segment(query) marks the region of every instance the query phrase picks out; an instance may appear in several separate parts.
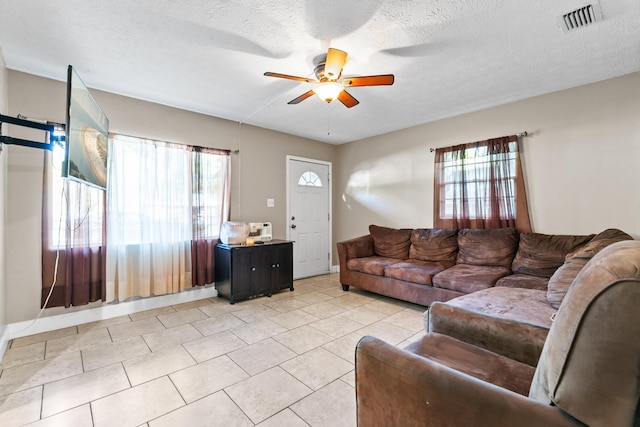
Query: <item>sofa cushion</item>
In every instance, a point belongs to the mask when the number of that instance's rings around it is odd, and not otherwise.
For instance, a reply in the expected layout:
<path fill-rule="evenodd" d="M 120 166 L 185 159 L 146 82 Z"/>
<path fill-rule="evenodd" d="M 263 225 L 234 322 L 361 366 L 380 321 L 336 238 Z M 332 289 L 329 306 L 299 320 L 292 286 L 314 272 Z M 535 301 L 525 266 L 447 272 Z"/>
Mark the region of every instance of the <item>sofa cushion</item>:
<path fill-rule="evenodd" d="M 560 305 L 569 288 L 578 274 L 590 259 L 601 250 L 613 243 L 625 240 L 634 240 L 631 236 L 617 229 L 608 229 L 595 236 L 590 242 L 571 253 L 567 255 L 566 260 L 562 266 L 558 268 L 549 280 L 547 297 L 551 305 L 557 309 Z"/>
<path fill-rule="evenodd" d="M 498 279 L 511 274 L 511 270 L 507 267 L 470 265 L 466 264 L 458 264 L 435 275 L 432 280 L 433 286 L 465 293 L 471 293 L 494 286 Z"/>
<path fill-rule="evenodd" d="M 399 260 L 390 258 L 375 256 L 367 257 L 351 259 L 347 261 L 347 266 L 349 270 L 383 277 L 385 268 L 397 262 Z"/>
<path fill-rule="evenodd" d="M 447 335 L 530 365 L 535 367 L 540 356 L 547 335 L 552 323 L 551 316 L 557 311 L 548 303 L 545 291 L 528 289 L 499 287 L 487 289 L 471 294 L 462 296 L 443 303 L 433 303 L 425 315 L 425 322 L 428 332 L 436 332 Z"/>
<path fill-rule="evenodd" d="M 458 238 L 458 245 L 459 251 L 457 257 L 457 264 L 465 264 L 485 266 L 491 266 L 510 267 L 518 247 L 518 232 L 513 228 L 503 228 L 501 229 L 464 229 L 459 231 Z"/>
<path fill-rule="evenodd" d="M 369 225 L 369 231 L 373 239 L 375 252 L 377 256 L 399 259 L 407 259 L 409 256 L 410 240 L 412 229 L 395 229 L 373 225 Z"/>
<path fill-rule="evenodd" d="M 410 239 L 411 242 L 409 254 L 409 258 L 425 261 L 432 261 L 436 262 L 443 261 L 455 264 L 458 250 L 458 229 L 416 229 L 412 231 Z"/>
<path fill-rule="evenodd" d="M 633 237 L 622 231 L 617 229 L 608 229 L 596 235 L 586 244 L 575 251 L 567 255 L 566 260 L 572 258 L 579 258 L 590 259 L 601 250 L 613 243 L 626 240 L 633 240 Z"/>
<path fill-rule="evenodd" d="M 550 279 L 547 291 L 547 299 L 552 306 L 557 309 L 560 307 L 561 303 L 569 288 L 578 274 L 590 259 L 580 258 L 571 258 L 564 263 L 561 267 L 557 269 Z"/>
<path fill-rule="evenodd" d="M 553 274 L 563 263 L 567 255 L 581 247 L 592 239 L 595 235 L 549 235 L 537 233 L 521 233 L 519 247 L 512 264 L 512 269 L 514 273 L 518 273 L 550 278 Z"/>
<path fill-rule="evenodd" d="M 512 274 L 499 279 L 494 286 L 499 287 L 508 287 L 532 289 L 541 290 L 547 290 L 549 279 L 544 277 L 534 276 L 523 274 Z"/>
<path fill-rule="evenodd" d="M 405 347 L 405 351 L 413 353 L 434 361 L 453 369 L 484 381 L 515 392 L 528 397 L 530 385 L 535 371 L 534 367 L 489 351 L 474 345 L 469 344 L 449 336 L 433 332 L 417 340 Z"/>
<path fill-rule="evenodd" d="M 449 263 L 440 263 L 410 259 L 408 260 L 396 263 L 389 266 L 384 269 L 384 275 L 390 277 L 400 280 L 425 285 L 432 285 L 432 276 L 448 268 L 453 264 Z"/>

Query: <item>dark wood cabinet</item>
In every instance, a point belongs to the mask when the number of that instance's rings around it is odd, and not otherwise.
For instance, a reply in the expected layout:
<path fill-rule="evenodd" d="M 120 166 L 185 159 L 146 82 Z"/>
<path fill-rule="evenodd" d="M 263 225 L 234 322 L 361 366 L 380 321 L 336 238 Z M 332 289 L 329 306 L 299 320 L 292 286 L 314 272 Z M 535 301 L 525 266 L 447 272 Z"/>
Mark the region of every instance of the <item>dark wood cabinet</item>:
<path fill-rule="evenodd" d="M 215 286 L 220 296 L 227 298 L 232 304 L 239 300 L 245 299 L 260 295 L 271 296 L 273 292 L 288 288 L 293 292 L 293 253 L 292 242 L 283 240 L 274 240 L 253 246 L 241 245 L 231 245 L 219 243 L 215 248 Z"/>

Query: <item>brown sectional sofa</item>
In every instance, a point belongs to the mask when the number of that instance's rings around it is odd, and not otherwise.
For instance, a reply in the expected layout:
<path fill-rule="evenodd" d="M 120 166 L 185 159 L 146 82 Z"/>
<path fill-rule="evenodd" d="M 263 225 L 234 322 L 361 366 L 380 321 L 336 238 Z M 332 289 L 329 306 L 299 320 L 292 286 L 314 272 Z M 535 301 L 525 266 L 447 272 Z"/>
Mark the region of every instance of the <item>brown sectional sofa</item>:
<path fill-rule="evenodd" d="M 425 330 L 450 336 L 532 366 L 536 366 L 555 313 L 573 280 L 589 259 L 606 246 L 618 241 L 633 239 L 628 234 L 616 229 L 606 230 L 596 235 L 549 235 L 537 233 L 519 233 L 513 229 L 482 230 L 422 229 L 394 229 L 370 225 L 370 234 L 337 243 L 340 265 L 340 279 L 345 291 L 350 286 L 430 307 L 424 316 Z"/>
<path fill-rule="evenodd" d="M 363 337 L 356 346 L 355 359 L 357 422 L 360 426 L 487 426 L 495 427 L 583 426 L 600 427 L 640 425 L 640 310 L 640 241 L 626 241 L 610 244 L 586 264 L 571 285 L 558 311 L 536 368 L 439 333 L 431 332 L 402 349 L 372 337 Z"/>

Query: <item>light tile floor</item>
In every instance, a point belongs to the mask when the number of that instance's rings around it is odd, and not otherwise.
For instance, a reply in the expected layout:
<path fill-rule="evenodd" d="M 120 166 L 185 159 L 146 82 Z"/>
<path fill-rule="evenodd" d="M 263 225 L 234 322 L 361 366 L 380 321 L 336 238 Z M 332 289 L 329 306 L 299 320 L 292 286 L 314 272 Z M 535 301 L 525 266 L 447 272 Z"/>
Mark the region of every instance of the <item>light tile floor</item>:
<path fill-rule="evenodd" d="M 349 292 L 342 291 L 337 273 L 295 281 L 293 292 L 286 290 L 269 297 L 260 297 L 231 305 L 223 298 L 211 298 L 34 335 L 13 340 L 0 365 L 0 425 L 5 426 L 193 426 L 329 426 L 355 426 L 354 348 L 363 335 L 373 335 L 402 348 L 423 335 L 422 314 L 426 308 L 351 288 Z"/>

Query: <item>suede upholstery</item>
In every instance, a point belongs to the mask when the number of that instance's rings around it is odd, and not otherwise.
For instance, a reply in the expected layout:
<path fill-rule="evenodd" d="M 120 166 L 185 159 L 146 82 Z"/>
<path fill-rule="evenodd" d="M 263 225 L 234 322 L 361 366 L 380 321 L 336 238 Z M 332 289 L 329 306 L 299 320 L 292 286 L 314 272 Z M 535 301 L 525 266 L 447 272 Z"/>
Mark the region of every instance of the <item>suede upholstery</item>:
<path fill-rule="evenodd" d="M 511 228 L 490 230 L 418 229 L 398 229 L 369 225 L 370 234 L 336 243 L 340 262 L 340 280 L 345 291 L 352 286 L 422 305 L 429 305 L 436 301 L 447 301 L 455 297 L 493 287 L 507 287 L 546 290 L 549 279 L 563 263 L 568 254 L 577 254 L 594 236 L 555 236 L 532 233 L 524 233 L 524 242 L 516 230 Z M 591 251 L 627 235 L 621 231 L 611 229 L 599 234 L 600 242 L 591 246 Z M 553 290 L 561 298 L 566 291 L 566 287 L 573 279 L 578 269 L 567 273 Z M 551 252 L 536 255 L 535 250 Z M 515 265 L 520 271 L 513 271 Z"/>
<path fill-rule="evenodd" d="M 423 338 L 405 347 L 406 351 L 419 355 L 471 376 L 507 389 L 524 396 L 528 395 L 531 382 L 535 372 L 535 368 L 481 348 L 438 333 L 430 333 Z"/>
<path fill-rule="evenodd" d="M 482 379 L 500 379 L 502 383 L 509 382 L 508 372 L 513 375 L 513 383 L 523 383 L 531 378 L 531 367 L 526 367 L 522 370 L 516 369 L 517 363 L 505 369 L 506 362 L 498 356 L 489 362 L 482 356 L 490 353 L 475 350 L 468 344 L 443 336 L 442 341 L 451 339 L 451 343 L 437 343 L 435 349 L 440 357 L 438 361 L 430 359 L 430 345 L 419 346 L 419 354 L 400 349 L 374 337 L 366 336 L 358 342 L 355 352 L 357 423 L 358 427 L 458 427 L 462 426 L 485 427 L 546 427 L 583 426 L 559 409 L 536 401 Z M 467 365 L 475 376 L 451 366 Z M 446 360 L 445 348 L 453 354 L 452 361 Z M 436 340 L 425 337 L 429 344 Z M 468 358 L 466 364 L 463 358 Z"/>
<path fill-rule="evenodd" d="M 404 281 L 426 285 L 432 285 L 432 277 L 450 267 L 453 264 L 445 262 L 437 262 L 423 261 L 415 259 L 409 259 L 402 262 L 397 262 L 384 268 L 384 275 L 393 278 Z"/>
<path fill-rule="evenodd" d="M 640 310 L 640 241 L 624 241 L 611 244 L 594 256 L 579 273 L 564 299 L 546 339 L 543 352 L 532 379 L 531 374 L 533 367 L 476 347 L 472 344 L 449 336 L 431 332 L 403 350 L 372 337 L 363 337 L 356 347 L 356 380 L 357 420 L 359 426 L 587 426 L 598 427 L 621 426 L 640 426 Z M 513 292 L 514 288 L 493 288 L 478 293 L 491 291 Z M 449 304 L 435 304 L 430 310 Z M 494 306 L 494 314 L 499 315 L 501 310 Z M 479 293 L 459 298 L 468 299 Z"/>
<path fill-rule="evenodd" d="M 548 288 L 549 279 L 543 277 L 535 276 L 524 274 L 511 274 L 508 276 L 506 276 L 498 280 L 495 285 L 497 287 L 508 287 L 523 288 L 539 290 L 547 290 Z"/>
<path fill-rule="evenodd" d="M 373 239 L 369 234 L 337 243 L 337 247 L 340 266 L 340 280 L 345 290 L 351 285 L 375 293 L 426 306 L 430 305 L 434 301 L 445 301 L 465 294 L 459 292 L 396 279 L 392 277 L 369 274 L 351 269 L 348 265 L 354 265 L 360 257 L 366 258 L 375 256 Z M 365 267 L 357 267 L 361 270 Z M 394 260 L 400 263 L 401 260 Z"/>
<path fill-rule="evenodd" d="M 410 240 L 411 242 L 409 257 L 417 260 L 437 262 L 443 262 L 451 265 L 455 264 L 458 251 L 458 230 L 454 229 L 416 229 L 412 231 Z"/>
<path fill-rule="evenodd" d="M 532 366 L 536 366 L 549 330 L 552 324 L 551 317 L 556 311 L 547 301 L 545 291 L 519 288 L 490 288 L 475 293 L 462 296 L 444 303 L 434 303 L 424 315 L 425 329 L 429 332 L 441 333 Z"/>
<path fill-rule="evenodd" d="M 345 259 L 353 260 L 352 259 L 368 257 L 375 256 L 375 250 L 373 242 L 373 238 L 370 234 L 358 238 L 349 240 L 349 244 L 345 246 L 346 253 Z"/>
<path fill-rule="evenodd" d="M 547 298 L 552 307 L 558 309 L 568 290 L 579 273 L 587 263 L 590 260 L 586 258 L 574 258 L 572 257 L 563 264 L 552 276 L 548 281 L 547 290 Z"/>
<path fill-rule="evenodd" d="M 510 275 L 511 271 L 509 267 L 456 264 L 456 265 L 436 275 L 433 279 L 433 285 L 440 288 L 449 289 L 465 293 L 470 293 L 493 287 L 500 278 Z"/>
<path fill-rule="evenodd" d="M 552 306 L 557 309 L 560 305 L 569 288 L 578 274 L 590 259 L 603 249 L 608 246 L 618 241 L 633 240 L 631 236 L 617 229 L 608 229 L 597 235 L 588 243 L 575 251 L 567 255 L 564 263 L 553 275 L 549 280 L 547 297 Z"/>
<path fill-rule="evenodd" d="M 370 225 L 369 230 L 373 239 L 375 254 L 379 256 L 403 260 L 409 258 L 409 250 L 411 243 L 410 239 L 412 231 L 411 229 L 395 229 L 373 225 Z"/>
<path fill-rule="evenodd" d="M 636 417 L 640 395 L 640 284 L 640 241 L 626 241 L 612 244 L 594 256 L 576 278 L 561 305 L 544 347 L 530 392 L 531 398 L 563 409 L 579 420 L 591 426 L 630 426 L 639 421 Z"/>
<path fill-rule="evenodd" d="M 347 267 L 351 270 L 377 276 L 383 276 L 386 268 L 397 262 L 397 260 L 390 258 L 378 256 L 372 256 L 360 258 L 350 259 L 347 263 Z"/>
<path fill-rule="evenodd" d="M 518 234 L 516 230 L 512 228 L 504 228 L 502 229 L 465 229 L 459 231 L 458 242 L 459 250 L 457 258 L 457 264 L 465 264 L 483 266 L 492 266 L 510 268 L 518 247 Z"/>
<path fill-rule="evenodd" d="M 537 233 L 521 233 L 520 238 L 519 247 L 512 264 L 512 272 L 517 273 L 526 274 L 550 278 L 558 267 L 562 265 L 567 254 L 577 249 L 591 240 L 595 235 L 582 236 L 566 235 L 549 235 Z"/>

